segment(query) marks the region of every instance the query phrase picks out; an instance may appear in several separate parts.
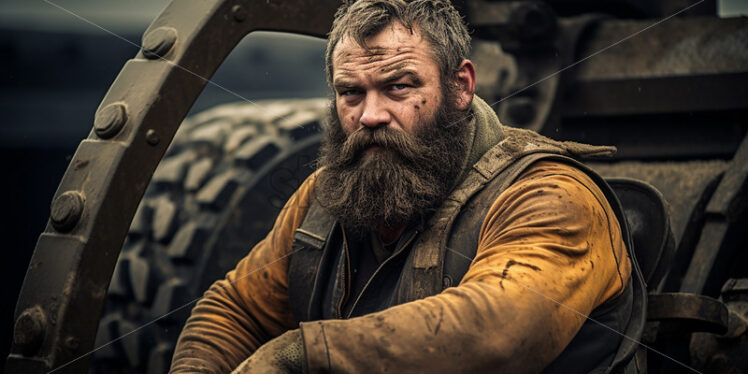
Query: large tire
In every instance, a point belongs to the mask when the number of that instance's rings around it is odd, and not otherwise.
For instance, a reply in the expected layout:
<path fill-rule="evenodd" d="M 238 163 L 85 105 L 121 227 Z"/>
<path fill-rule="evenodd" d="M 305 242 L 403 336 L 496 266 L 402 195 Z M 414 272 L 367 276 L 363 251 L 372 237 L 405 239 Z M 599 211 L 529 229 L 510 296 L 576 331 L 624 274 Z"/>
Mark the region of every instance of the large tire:
<path fill-rule="evenodd" d="M 311 173 L 321 138 L 319 125 L 326 112 L 326 99 L 305 99 L 232 104 L 217 107 L 189 118 L 182 124 L 169 151 L 158 167 L 134 218 L 113 275 L 105 308 L 98 331 L 92 371 L 96 373 L 165 373 L 168 369 L 177 337 L 195 302 L 211 283 L 225 275 L 270 229 L 280 209 L 302 181 Z"/>

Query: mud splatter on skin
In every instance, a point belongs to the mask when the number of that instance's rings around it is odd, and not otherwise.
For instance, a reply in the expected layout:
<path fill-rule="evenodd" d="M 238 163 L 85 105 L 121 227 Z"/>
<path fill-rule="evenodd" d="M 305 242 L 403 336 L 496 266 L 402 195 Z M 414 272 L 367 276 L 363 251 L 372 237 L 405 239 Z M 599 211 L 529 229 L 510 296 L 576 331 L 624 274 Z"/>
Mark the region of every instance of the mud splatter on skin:
<path fill-rule="evenodd" d="M 542 269 L 534 265 L 526 263 L 516 261 L 512 260 L 510 260 L 506 263 L 505 267 L 502 272 L 501 276 L 502 278 L 499 283 L 503 291 L 504 288 L 503 283 L 503 279 L 508 279 L 508 272 L 509 268 L 515 265 L 528 267 L 529 268 L 535 271 L 542 271 Z"/>

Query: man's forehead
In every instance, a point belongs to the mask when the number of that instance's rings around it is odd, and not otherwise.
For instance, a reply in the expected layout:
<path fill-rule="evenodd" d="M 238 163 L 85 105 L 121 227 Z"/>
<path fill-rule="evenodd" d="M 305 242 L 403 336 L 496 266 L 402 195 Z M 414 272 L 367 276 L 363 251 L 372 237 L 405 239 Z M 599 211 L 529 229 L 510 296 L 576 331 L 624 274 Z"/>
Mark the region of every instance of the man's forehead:
<path fill-rule="evenodd" d="M 365 47 L 360 46 L 354 40 L 347 43 L 339 43 L 332 58 L 339 60 L 354 57 L 366 56 L 374 58 L 384 56 L 392 52 L 396 49 L 392 47 L 368 45 Z"/>
<path fill-rule="evenodd" d="M 333 60 L 338 60 L 353 57 L 370 57 L 375 58 L 391 54 L 406 52 L 418 48 L 428 48 L 428 44 L 424 43 L 420 32 L 416 27 L 408 28 L 397 22 L 393 23 L 385 27 L 378 33 L 365 39 L 363 47 L 354 37 L 346 33 L 336 45 L 333 51 Z"/>

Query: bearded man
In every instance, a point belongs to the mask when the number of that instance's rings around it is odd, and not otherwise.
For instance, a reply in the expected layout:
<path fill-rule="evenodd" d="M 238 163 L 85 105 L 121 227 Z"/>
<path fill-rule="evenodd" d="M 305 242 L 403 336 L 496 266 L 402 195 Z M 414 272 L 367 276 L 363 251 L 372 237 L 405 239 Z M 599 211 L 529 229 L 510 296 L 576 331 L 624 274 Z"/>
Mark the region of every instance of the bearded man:
<path fill-rule="evenodd" d="M 475 95 L 476 69 L 468 59 L 470 38 L 459 15 L 447 0 L 360 0 L 338 10 L 329 38 L 326 58 L 329 84 L 335 91 L 318 170 L 302 184 L 281 212 L 271 232 L 221 281 L 216 282 L 194 308 L 175 350 L 171 372 L 251 373 L 278 372 L 587 372 L 620 368 L 627 362 L 618 349 L 632 313 L 632 262 L 627 251 L 627 234 L 618 204 L 605 181 L 571 157 L 610 152 L 609 148 L 554 141 L 531 132 L 502 127 L 490 106 Z"/>

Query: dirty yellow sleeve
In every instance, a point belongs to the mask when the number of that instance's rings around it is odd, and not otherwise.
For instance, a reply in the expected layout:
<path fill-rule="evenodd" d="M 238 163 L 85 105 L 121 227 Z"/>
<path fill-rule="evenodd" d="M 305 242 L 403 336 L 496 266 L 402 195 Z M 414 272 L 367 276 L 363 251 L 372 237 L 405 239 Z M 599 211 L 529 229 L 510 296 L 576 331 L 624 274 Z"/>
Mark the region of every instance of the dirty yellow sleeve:
<path fill-rule="evenodd" d="M 572 339 L 592 309 L 621 292 L 630 274 L 630 265 L 615 216 L 600 190 L 583 172 L 562 164 L 540 161 L 529 169 L 494 202 L 482 225 L 476 257 L 459 285 L 434 296 L 390 308 L 383 311 L 347 320 L 328 320 L 300 324 L 309 372 L 493 372 L 537 372 L 555 358 Z M 264 342 L 295 326 L 288 308 L 287 276 L 288 258 L 294 231 L 302 222 L 311 194 L 311 181 L 307 180 L 283 210 L 270 234 L 223 280 L 214 284 L 194 309 L 176 348 L 171 372 L 229 372 Z"/>
<path fill-rule="evenodd" d="M 287 271 L 294 232 L 301 224 L 307 212 L 313 183 L 311 177 L 304 182 L 279 213 L 273 228 L 264 240 L 260 242 L 237 264 L 236 268 L 227 274 L 225 279 L 214 283 L 195 306 L 179 338 L 172 361 L 171 373 L 229 373 L 265 342 L 290 329 L 298 327 L 294 322 L 288 303 Z"/>

